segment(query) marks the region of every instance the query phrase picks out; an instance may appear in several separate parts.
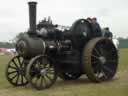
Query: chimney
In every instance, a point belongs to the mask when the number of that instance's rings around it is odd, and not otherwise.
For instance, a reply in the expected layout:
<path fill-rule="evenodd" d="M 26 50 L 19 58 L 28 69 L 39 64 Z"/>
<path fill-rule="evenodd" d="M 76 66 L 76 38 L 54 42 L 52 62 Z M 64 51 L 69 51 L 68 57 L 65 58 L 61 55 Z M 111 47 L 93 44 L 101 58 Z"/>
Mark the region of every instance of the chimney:
<path fill-rule="evenodd" d="M 30 26 L 29 30 L 30 29 L 28 33 L 32 34 L 36 34 L 36 6 L 37 2 L 31 1 L 33 2 L 28 2 L 29 8 L 29 28 Z"/>

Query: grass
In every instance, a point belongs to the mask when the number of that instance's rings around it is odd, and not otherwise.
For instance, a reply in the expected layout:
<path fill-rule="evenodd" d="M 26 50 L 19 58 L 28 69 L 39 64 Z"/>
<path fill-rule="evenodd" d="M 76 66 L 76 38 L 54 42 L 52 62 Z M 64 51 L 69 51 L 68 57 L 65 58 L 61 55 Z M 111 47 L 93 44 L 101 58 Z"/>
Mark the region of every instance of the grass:
<path fill-rule="evenodd" d="M 93 83 L 86 78 L 87 77 L 83 75 L 79 80 L 73 81 L 69 81 L 57 80 L 57 82 L 50 88 L 46 90 L 38 91 L 33 88 L 29 85 L 22 87 L 14 87 L 6 80 L 5 76 L 5 72 L 6 64 L 9 60 L 12 57 L 8 56 L 0 56 L 0 96 L 128 96 L 128 49 L 120 49 L 119 51 L 119 55 L 120 57 L 118 71 L 116 75 L 112 81 L 100 83 L 101 84 Z"/>

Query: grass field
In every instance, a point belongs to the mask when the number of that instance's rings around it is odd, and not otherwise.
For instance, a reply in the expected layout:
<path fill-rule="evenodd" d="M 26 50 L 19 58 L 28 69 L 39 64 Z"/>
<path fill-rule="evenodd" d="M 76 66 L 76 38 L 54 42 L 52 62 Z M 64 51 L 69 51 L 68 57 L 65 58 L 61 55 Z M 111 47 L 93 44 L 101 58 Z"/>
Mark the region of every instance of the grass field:
<path fill-rule="evenodd" d="M 99 84 L 93 83 L 86 78 L 87 77 L 83 75 L 79 80 L 73 81 L 69 81 L 57 80 L 57 81 L 50 89 L 39 91 L 36 90 L 29 85 L 28 85 L 24 87 L 14 87 L 6 80 L 5 75 L 5 70 L 6 64 L 9 60 L 12 57 L 6 56 L 0 56 L 0 96 L 128 96 L 128 49 L 120 49 L 119 55 L 120 57 L 118 71 L 116 75 L 112 81 L 101 83 Z"/>

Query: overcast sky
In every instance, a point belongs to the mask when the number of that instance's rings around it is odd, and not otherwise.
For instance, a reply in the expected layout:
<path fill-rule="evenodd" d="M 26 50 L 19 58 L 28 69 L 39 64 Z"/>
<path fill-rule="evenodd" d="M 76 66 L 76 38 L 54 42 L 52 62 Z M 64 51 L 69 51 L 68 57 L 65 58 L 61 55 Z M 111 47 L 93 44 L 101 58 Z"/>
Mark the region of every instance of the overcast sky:
<path fill-rule="evenodd" d="M 107 26 L 110 27 L 111 31 L 117 36 L 128 37 L 128 0 L 34 0 L 38 2 L 37 7 L 37 23 L 42 19 L 45 17 L 49 16 L 53 19 L 53 23 L 57 24 L 66 25 L 72 25 L 72 23 L 76 20 L 80 18 L 95 17 L 97 17 L 100 24 L 103 27 Z M 31 0 L 0 0 L 0 41 L 8 41 L 14 38 L 16 34 L 20 33 L 18 32 L 23 32 L 27 30 L 29 26 L 28 9 L 28 7 L 27 2 Z"/>

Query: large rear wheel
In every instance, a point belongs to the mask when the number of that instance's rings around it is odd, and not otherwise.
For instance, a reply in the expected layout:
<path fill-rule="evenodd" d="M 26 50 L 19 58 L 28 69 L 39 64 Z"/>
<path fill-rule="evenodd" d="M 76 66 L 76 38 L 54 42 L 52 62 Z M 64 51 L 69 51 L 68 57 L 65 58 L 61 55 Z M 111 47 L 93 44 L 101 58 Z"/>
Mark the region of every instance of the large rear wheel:
<path fill-rule="evenodd" d="M 118 65 L 118 53 L 114 45 L 111 40 L 104 38 L 97 38 L 92 40 L 86 45 L 85 49 L 84 47 L 83 58 L 83 67 L 85 72 L 90 80 L 97 82 L 107 81 L 112 79 L 116 73 Z"/>

